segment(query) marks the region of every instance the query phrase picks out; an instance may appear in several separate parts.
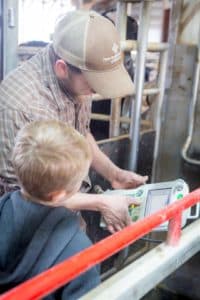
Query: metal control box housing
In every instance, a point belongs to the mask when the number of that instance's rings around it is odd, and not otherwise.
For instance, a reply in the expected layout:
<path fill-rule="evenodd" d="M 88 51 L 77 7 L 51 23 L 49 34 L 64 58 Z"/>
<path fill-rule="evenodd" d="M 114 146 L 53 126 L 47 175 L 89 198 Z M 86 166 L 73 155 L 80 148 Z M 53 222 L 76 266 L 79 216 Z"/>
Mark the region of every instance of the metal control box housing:
<path fill-rule="evenodd" d="M 156 183 L 148 184 L 143 185 L 135 189 L 123 190 L 124 189 L 116 190 L 109 190 L 105 192 L 106 194 L 119 195 L 124 195 L 132 197 L 137 200 L 141 203 L 139 206 L 131 205 L 130 204 L 129 211 L 132 221 L 136 221 L 152 214 L 162 209 L 168 205 L 176 201 L 180 200 L 189 193 L 189 188 L 186 182 L 181 179 L 177 179 L 177 180 L 165 182 Z M 182 218 L 182 227 L 186 225 L 187 220 L 190 216 L 190 209 L 183 211 Z M 155 228 L 155 231 L 164 231 L 168 229 L 168 221 Z M 105 228 L 105 223 L 101 222 L 101 226 Z"/>

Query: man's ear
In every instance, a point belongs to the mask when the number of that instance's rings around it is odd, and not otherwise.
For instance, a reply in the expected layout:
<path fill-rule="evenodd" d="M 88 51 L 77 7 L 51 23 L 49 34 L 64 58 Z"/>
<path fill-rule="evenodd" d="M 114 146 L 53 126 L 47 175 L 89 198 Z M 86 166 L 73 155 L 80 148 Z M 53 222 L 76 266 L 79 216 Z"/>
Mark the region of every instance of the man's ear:
<path fill-rule="evenodd" d="M 54 70 L 56 74 L 56 76 L 60 79 L 66 79 L 68 76 L 68 69 L 67 64 L 63 61 L 65 60 L 59 59 L 55 62 L 54 66 Z"/>

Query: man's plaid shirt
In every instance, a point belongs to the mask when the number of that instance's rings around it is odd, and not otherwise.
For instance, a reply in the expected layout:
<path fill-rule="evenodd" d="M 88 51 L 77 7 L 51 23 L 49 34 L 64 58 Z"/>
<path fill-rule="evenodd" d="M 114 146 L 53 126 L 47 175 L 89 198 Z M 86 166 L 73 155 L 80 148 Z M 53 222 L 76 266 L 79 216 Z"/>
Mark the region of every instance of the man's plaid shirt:
<path fill-rule="evenodd" d="M 28 123 L 36 120 L 47 119 L 54 119 L 66 122 L 71 125 L 84 135 L 86 134 L 89 129 L 91 102 L 87 100 L 81 103 L 77 103 L 62 91 L 60 88 L 52 67 L 51 59 L 51 55 L 53 55 L 51 45 L 50 45 L 9 74 L 0 85 L 0 176 L 1 182 L 4 182 L 4 191 L 6 186 L 14 188 L 16 182 L 16 178 L 14 174 L 11 161 L 12 151 L 16 135 L 19 129 Z"/>

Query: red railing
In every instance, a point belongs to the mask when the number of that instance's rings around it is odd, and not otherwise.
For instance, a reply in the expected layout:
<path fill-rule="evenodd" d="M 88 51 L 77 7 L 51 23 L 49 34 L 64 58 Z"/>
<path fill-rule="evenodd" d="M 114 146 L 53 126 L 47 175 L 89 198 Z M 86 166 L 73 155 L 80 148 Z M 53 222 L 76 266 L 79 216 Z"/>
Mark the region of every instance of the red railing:
<path fill-rule="evenodd" d="M 40 299 L 50 293 L 67 283 L 96 264 L 101 262 L 112 255 L 129 245 L 143 236 L 159 225 L 170 219 L 167 239 L 167 243 L 173 246 L 177 245 L 181 232 L 181 215 L 182 211 L 194 205 L 200 201 L 200 188 L 187 195 L 183 200 L 180 200 L 170 205 L 156 213 L 133 224 L 101 241 L 61 263 L 55 266 L 35 277 L 23 283 L 4 294 L 0 296 L 0 300 L 27 300 Z"/>

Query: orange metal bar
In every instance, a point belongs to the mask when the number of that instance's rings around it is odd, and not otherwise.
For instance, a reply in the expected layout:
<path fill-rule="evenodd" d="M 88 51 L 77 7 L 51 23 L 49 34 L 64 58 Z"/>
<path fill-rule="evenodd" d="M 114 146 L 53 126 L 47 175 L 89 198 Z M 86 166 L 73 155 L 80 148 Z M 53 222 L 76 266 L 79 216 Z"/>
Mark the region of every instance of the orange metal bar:
<path fill-rule="evenodd" d="M 23 283 L 1 296 L 0 300 L 27 300 L 40 299 L 70 281 L 96 264 L 99 263 L 120 250 L 129 245 L 152 230 L 154 228 L 168 220 L 178 215 L 178 220 L 182 211 L 194 205 L 200 201 L 200 190 L 199 188 L 185 197 L 181 200 L 174 203 L 154 214 L 127 227 L 121 231 L 114 234 L 92 246 L 61 263 L 55 266 L 35 277 Z M 170 239 L 176 244 L 178 236 L 176 229 L 171 231 L 172 236 L 175 232 L 175 238 Z"/>

